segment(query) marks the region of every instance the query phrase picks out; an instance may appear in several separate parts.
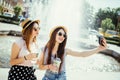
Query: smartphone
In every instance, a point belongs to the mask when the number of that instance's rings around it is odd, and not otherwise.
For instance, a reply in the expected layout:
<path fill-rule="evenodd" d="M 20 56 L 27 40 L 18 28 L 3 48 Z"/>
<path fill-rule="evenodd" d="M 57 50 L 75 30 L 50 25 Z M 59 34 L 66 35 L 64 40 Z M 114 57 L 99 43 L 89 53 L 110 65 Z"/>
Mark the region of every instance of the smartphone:
<path fill-rule="evenodd" d="M 103 43 L 103 36 L 98 36 L 98 41 L 100 45 L 104 46 Z"/>

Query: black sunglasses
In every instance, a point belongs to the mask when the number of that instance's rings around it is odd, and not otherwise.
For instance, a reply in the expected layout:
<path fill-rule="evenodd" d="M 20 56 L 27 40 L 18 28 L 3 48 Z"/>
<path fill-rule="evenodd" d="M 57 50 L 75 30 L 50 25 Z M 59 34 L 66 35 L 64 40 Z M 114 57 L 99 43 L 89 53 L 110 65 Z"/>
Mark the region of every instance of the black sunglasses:
<path fill-rule="evenodd" d="M 60 36 L 64 36 L 62 37 L 66 38 L 66 34 L 61 33 L 63 32 L 58 32 L 59 37 Z"/>
<path fill-rule="evenodd" d="M 37 31 L 40 30 L 40 27 L 34 28 L 36 27 L 32 28 L 35 30 L 33 31 Z"/>

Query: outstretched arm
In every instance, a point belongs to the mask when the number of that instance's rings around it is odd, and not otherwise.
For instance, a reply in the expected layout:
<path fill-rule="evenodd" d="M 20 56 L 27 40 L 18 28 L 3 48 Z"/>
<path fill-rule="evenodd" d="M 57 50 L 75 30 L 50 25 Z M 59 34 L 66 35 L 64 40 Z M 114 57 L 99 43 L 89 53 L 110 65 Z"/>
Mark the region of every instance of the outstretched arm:
<path fill-rule="evenodd" d="M 68 49 L 67 49 L 66 53 L 69 55 L 79 57 L 86 57 L 96 53 L 100 51 L 97 49 L 86 51 L 81 52 L 75 51 Z"/>
<path fill-rule="evenodd" d="M 99 45 L 96 49 L 85 51 L 81 52 L 75 51 L 68 49 L 66 49 L 66 53 L 69 55 L 79 57 L 86 57 L 99 52 L 100 51 L 105 50 L 107 46 L 106 41 L 107 40 L 103 39 L 103 44 L 104 46 Z"/>

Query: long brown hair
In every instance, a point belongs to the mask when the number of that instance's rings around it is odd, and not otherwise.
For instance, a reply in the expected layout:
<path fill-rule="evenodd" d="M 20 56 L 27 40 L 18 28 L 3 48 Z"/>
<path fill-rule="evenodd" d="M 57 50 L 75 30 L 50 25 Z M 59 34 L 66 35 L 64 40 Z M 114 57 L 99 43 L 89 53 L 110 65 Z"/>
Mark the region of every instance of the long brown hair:
<path fill-rule="evenodd" d="M 47 64 L 51 64 L 51 59 L 52 51 L 55 45 L 56 40 L 55 42 L 56 38 L 56 36 L 57 32 L 61 29 L 64 30 L 65 34 L 67 35 L 67 33 L 65 31 L 66 31 L 64 27 L 62 26 L 57 26 L 57 28 L 55 28 L 53 32 L 51 34 L 50 39 L 46 45 L 44 50 L 44 54 L 47 48 L 48 50 L 48 55 L 47 60 Z M 65 50 L 66 43 L 67 41 L 67 37 L 68 36 L 66 36 L 63 42 L 59 44 L 58 50 L 57 53 L 57 58 L 58 56 L 61 60 L 61 62 L 59 70 L 60 71 L 62 63 L 63 63 L 63 58 Z"/>
<path fill-rule="evenodd" d="M 30 41 L 30 40 L 33 28 L 35 23 L 37 23 L 39 25 L 37 22 L 34 22 L 32 23 L 27 27 L 22 35 L 23 39 L 25 40 L 26 46 L 29 52 L 31 52 L 30 47 L 30 43 L 29 45 Z M 33 42 L 36 42 L 36 37 L 34 37 Z"/>

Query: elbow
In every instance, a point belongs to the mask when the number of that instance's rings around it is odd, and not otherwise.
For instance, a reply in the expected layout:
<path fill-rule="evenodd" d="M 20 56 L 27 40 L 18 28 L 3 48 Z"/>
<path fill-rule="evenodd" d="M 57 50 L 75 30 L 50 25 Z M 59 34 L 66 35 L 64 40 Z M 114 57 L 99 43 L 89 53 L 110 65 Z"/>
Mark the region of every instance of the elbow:
<path fill-rule="evenodd" d="M 11 66 L 15 65 L 13 61 L 11 59 L 10 62 L 9 62 Z"/>
<path fill-rule="evenodd" d="M 42 68 L 43 67 L 39 66 L 39 69 L 42 70 Z"/>
<path fill-rule="evenodd" d="M 42 65 L 39 65 L 39 69 L 42 70 L 44 70 Z"/>
<path fill-rule="evenodd" d="M 44 70 L 44 66 L 41 64 L 39 64 L 39 68 L 40 70 Z"/>
<path fill-rule="evenodd" d="M 13 66 L 14 65 L 12 61 L 10 61 L 10 65 Z"/>
<path fill-rule="evenodd" d="M 39 68 L 40 70 L 44 70 L 44 65 L 42 61 L 41 60 L 38 62 Z"/>

